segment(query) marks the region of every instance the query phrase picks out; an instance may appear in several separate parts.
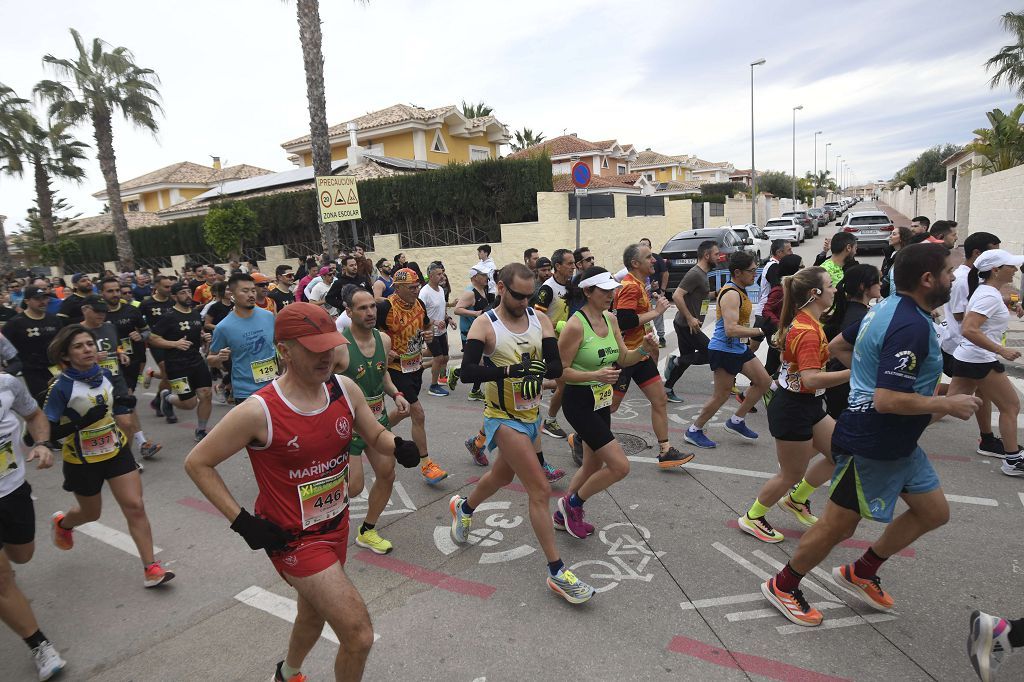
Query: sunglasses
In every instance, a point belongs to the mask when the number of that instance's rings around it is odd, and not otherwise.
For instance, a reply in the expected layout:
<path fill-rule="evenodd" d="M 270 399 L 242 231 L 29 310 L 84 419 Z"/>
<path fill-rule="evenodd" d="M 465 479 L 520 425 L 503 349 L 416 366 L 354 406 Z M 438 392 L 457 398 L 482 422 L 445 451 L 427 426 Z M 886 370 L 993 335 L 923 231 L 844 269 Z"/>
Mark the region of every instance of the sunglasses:
<path fill-rule="evenodd" d="M 514 300 L 522 301 L 526 300 L 532 296 L 533 292 L 524 293 L 518 292 L 510 288 L 505 290 L 512 296 Z"/>
<path fill-rule="evenodd" d="M 259 283 L 255 286 L 257 286 L 257 288 L 267 288 L 269 287 L 269 283 Z"/>
<path fill-rule="evenodd" d="M 585 258 L 578 262 L 585 263 L 592 263 L 596 260 L 594 256 L 590 256 Z"/>

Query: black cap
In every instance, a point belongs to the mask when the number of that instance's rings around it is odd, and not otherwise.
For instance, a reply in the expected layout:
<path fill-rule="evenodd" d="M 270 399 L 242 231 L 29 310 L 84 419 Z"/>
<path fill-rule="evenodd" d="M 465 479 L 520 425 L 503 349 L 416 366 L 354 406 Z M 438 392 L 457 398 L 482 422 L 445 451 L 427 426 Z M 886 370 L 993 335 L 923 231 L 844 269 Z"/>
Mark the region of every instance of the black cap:
<path fill-rule="evenodd" d="M 552 263 L 549 257 L 541 257 L 537 259 L 535 267 L 537 268 L 546 267 L 552 267 Z"/>
<path fill-rule="evenodd" d="M 85 297 L 82 303 L 82 307 L 90 307 L 93 311 L 105 313 L 109 311 L 108 305 L 104 299 L 97 295 L 93 294 Z"/>
<path fill-rule="evenodd" d="M 187 289 L 189 285 L 185 282 L 177 282 L 171 286 L 170 292 L 173 296 L 177 294 L 184 289 Z"/>
<path fill-rule="evenodd" d="M 24 297 L 25 299 L 50 297 L 50 294 L 44 289 L 37 286 L 29 286 L 24 288 Z"/>

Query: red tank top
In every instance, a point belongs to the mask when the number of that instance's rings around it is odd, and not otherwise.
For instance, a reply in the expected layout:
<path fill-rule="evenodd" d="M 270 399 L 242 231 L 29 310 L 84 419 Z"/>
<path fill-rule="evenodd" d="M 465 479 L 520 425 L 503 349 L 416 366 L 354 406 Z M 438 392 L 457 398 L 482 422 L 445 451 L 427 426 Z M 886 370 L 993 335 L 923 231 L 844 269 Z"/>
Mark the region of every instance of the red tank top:
<path fill-rule="evenodd" d="M 305 413 L 292 406 L 281 393 L 275 380 L 252 395 L 263 407 L 268 426 L 268 440 L 265 446 L 246 446 L 259 491 L 254 507 L 256 513 L 294 534 L 313 533 L 334 528 L 347 520 L 349 447 L 353 431 L 354 418 L 348 396 L 339 379 L 332 377 L 323 386 L 328 403 L 317 412 Z"/>

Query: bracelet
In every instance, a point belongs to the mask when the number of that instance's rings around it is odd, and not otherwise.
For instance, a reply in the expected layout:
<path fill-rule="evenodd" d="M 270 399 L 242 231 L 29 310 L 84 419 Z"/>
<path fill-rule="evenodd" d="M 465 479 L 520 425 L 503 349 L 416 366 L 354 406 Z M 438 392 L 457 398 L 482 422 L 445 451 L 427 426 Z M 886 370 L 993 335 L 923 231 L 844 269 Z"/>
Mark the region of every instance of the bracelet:
<path fill-rule="evenodd" d="M 391 396 L 393 400 L 400 396 L 404 398 L 404 394 L 400 391 L 396 391 L 396 393 L 395 394 Z"/>
<path fill-rule="evenodd" d="M 640 354 L 641 356 L 645 358 L 650 357 L 650 353 L 645 349 L 641 346 L 636 349 Z"/>

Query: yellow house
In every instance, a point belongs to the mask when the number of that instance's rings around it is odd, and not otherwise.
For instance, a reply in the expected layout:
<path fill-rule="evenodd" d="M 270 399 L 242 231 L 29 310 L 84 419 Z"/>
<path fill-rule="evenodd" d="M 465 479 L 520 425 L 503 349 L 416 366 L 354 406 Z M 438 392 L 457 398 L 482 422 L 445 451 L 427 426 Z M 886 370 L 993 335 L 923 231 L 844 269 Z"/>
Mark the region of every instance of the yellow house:
<path fill-rule="evenodd" d="M 499 158 L 500 145 L 509 143 L 510 137 L 507 127 L 492 116 L 467 119 L 457 107 L 451 105 L 432 109 L 425 109 L 411 105 L 397 104 L 330 127 L 328 131 L 332 161 L 345 160 L 352 138 L 369 155 L 444 164 L 455 162 L 465 163 L 485 159 Z M 297 166 L 311 166 L 312 160 L 310 138 L 308 134 L 286 142 L 281 145 Z"/>
<path fill-rule="evenodd" d="M 652 182 L 668 182 L 672 181 L 683 182 L 692 179 L 692 167 L 683 159 L 658 153 L 649 148 L 638 153 L 635 160 L 631 162 L 629 168 L 631 173 L 639 173 Z"/>
<path fill-rule="evenodd" d="M 245 164 L 239 164 L 222 169 L 219 158 L 214 157 L 214 163 L 210 167 L 187 161 L 176 163 L 120 183 L 121 202 L 125 213 L 152 213 L 196 197 L 226 181 L 248 178 L 267 174 L 272 171 Z M 102 201 L 108 201 L 108 195 L 105 189 L 91 195 Z"/>

